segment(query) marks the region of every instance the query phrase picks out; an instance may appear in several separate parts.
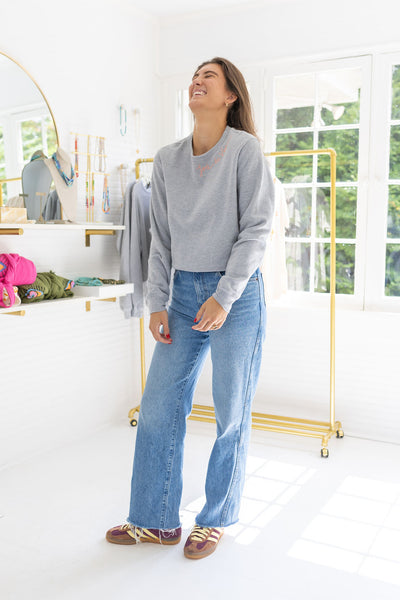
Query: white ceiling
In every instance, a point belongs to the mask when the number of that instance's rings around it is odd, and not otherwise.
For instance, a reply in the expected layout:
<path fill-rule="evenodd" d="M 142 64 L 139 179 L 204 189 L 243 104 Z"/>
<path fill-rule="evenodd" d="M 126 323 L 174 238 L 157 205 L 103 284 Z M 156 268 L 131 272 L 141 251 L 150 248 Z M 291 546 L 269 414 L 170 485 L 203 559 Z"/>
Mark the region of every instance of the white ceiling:
<path fill-rule="evenodd" d="M 220 10 L 224 8 L 240 7 L 259 6 L 278 2 L 281 0 L 125 0 L 135 7 L 153 15 L 156 17 L 165 17 L 189 14 L 215 9 Z"/>

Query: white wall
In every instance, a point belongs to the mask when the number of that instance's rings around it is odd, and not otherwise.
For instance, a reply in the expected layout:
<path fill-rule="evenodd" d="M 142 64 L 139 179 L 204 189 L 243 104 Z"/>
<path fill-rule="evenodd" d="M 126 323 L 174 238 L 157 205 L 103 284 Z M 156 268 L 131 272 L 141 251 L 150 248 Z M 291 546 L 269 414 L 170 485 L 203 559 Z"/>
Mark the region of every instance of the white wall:
<path fill-rule="evenodd" d="M 376 45 L 399 44 L 400 5 L 396 0 L 383 0 L 378 3 L 374 0 L 277 0 L 271 0 L 263 5 L 215 10 L 183 17 L 163 20 L 160 41 L 160 75 L 168 76 L 186 71 L 192 72 L 199 63 L 215 55 L 224 56 L 237 63 L 251 63 L 268 60 L 327 53 L 341 54 L 350 50 L 354 52 Z"/>
<path fill-rule="evenodd" d="M 166 91 L 177 82 L 182 85 L 199 63 L 215 55 L 224 56 L 240 65 L 248 81 L 258 81 L 274 62 L 285 60 L 289 63 L 310 58 L 316 61 L 366 53 L 400 50 L 400 4 L 394 0 L 383 0 L 379 3 L 361 0 L 328 2 L 324 0 L 273 0 L 262 6 L 222 10 L 167 20 L 162 23 L 160 42 L 161 49 L 160 70 Z M 346 434 L 399 443 L 400 409 L 398 403 L 400 384 L 397 365 L 399 356 L 400 314 L 361 312 L 339 309 L 337 313 L 336 342 L 336 418 L 341 420 Z M 329 421 L 329 312 L 313 308 L 303 309 L 271 307 L 268 311 L 268 325 L 262 372 L 255 402 L 255 410 L 272 414 Z M 210 404 L 210 381 L 211 367 L 209 361 L 198 386 L 197 401 Z M 258 126 L 262 127 L 263 114 L 258 109 Z M 166 126 L 167 135 L 171 136 L 171 129 Z"/>
<path fill-rule="evenodd" d="M 107 169 L 111 174 L 111 214 L 107 219 L 115 222 L 119 217 L 122 198 L 117 167 L 121 163 L 133 163 L 137 156 L 132 135 L 132 108 L 140 107 L 142 115 L 142 154 L 154 153 L 159 144 L 159 85 L 157 76 L 159 24 L 146 15 L 125 7 L 125 3 L 94 0 L 72 0 L 62 8 L 50 0 L 33 3 L 26 0 L 13 3 L 1 0 L 1 50 L 20 62 L 31 74 L 43 90 L 53 111 L 59 131 L 61 144 L 69 152 L 73 147 L 70 131 L 106 136 Z M 117 304 L 95 302 L 90 313 L 75 307 L 39 312 L 26 317 L 0 316 L 1 361 L 0 420 L 0 467 L 25 459 L 33 454 L 82 437 L 114 420 L 127 420 L 127 411 L 140 401 L 140 373 L 138 321 L 124 319 Z M 33 259 L 39 271 L 52 269 L 59 275 L 76 276 L 84 272 L 88 275 L 118 276 L 119 263 L 114 238 L 92 238 L 91 248 L 85 248 L 83 233 L 25 233 L 21 238 L 0 236 L 0 252 L 16 252 Z M 118 105 L 123 102 L 128 110 L 128 131 L 125 137 L 120 136 Z M 81 183 L 79 201 L 81 217 L 83 213 L 83 192 Z"/>

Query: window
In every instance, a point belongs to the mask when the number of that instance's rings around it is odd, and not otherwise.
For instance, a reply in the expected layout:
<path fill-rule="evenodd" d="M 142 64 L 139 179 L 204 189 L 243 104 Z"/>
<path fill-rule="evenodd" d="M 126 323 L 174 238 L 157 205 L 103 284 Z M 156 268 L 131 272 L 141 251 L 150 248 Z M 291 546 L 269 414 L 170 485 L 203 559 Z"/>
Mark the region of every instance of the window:
<path fill-rule="evenodd" d="M 51 117 L 48 114 L 47 109 L 44 114 L 34 114 L 24 116 L 22 120 L 20 117 L 18 121 L 19 137 L 19 148 L 21 168 L 30 160 L 34 152 L 41 150 L 47 156 L 51 156 L 57 148 L 55 131 Z"/>
<path fill-rule="evenodd" d="M 385 296 L 400 296 L 400 64 L 392 65 L 392 77 L 391 86 L 392 90 L 391 99 L 390 131 L 389 146 L 389 175 L 387 183 L 388 189 L 387 222 L 386 256 L 385 273 Z"/>
<path fill-rule="evenodd" d="M 0 179 L 10 177 L 18 177 L 22 172 L 24 165 L 29 162 L 34 152 L 40 150 L 47 156 L 51 156 L 57 148 L 56 135 L 52 119 L 47 107 L 15 112 L 3 113 L 0 125 Z M 3 202 L 21 191 L 20 182 L 10 182 L 2 185 L 3 195 Z"/>
<path fill-rule="evenodd" d="M 273 80 L 273 116 L 272 139 L 276 151 L 306 150 L 332 148 L 337 151 L 336 224 L 336 292 L 340 294 L 355 295 L 357 258 L 356 254 L 357 238 L 357 207 L 359 203 L 360 137 L 363 70 L 362 65 L 350 68 L 324 69 L 287 75 L 276 75 Z M 290 223 L 286 233 L 286 248 L 289 290 L 312 293 L 310 294 L 330 292 L 330 164 L 328 155 L 275 158 L 275 174 L 284 186 Z"/>

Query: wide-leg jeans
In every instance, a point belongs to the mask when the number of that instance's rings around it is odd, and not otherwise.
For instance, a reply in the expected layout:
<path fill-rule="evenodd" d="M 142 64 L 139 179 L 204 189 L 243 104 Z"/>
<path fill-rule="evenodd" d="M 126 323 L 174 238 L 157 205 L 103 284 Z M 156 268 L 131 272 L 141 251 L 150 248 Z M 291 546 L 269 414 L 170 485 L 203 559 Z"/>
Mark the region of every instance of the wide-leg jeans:
<path fill-rule="evenodd" d="M 196 518 L 196 524 L 205 527 L 224 527 L 237 522 L 245 475 L 245 466 L 251 426 L 251 406 L 258 380 L 265 330 L 266 314 L 262 274 L 257 270 L 250 278 L 242 295 L 233 305 L 223 326 L 216 331 L 200 332 L 192 329 L 195 317 L 200 307 L 215 291 L 223 272 L 197 272 L 175 271 L 171 302 L 168 311 L 172 344 L 156 343 L 141 404 L 136 441 L 131 489 L 131 498 L 128 522 L 141 528 L 174 529 L 180 526 L 179 512 L 182 490 L 183 447 L 186 430 L 186 420 L 191 411 L 194 391 L 207 353 L 211 349 L 213 400 L 217 426 L 217 435 L 209 460 L 205 487 L 206 503 Z"/>

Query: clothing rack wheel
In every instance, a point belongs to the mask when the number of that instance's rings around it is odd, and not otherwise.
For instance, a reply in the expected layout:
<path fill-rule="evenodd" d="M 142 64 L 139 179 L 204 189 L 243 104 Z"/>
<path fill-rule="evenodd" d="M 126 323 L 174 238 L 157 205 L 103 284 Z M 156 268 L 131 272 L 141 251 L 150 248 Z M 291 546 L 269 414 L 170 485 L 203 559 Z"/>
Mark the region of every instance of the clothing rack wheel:
<path fill-rule="evenodd" d="M 260 413 L 252 413 L 252 428 L 301 436 L 321 438 L 322 446 L 320 453 L 323 458 L 329 458 L 328 442 L 335 433 L 338 439 L 345 437 L 341 423 L 335 420 L 335 313 L 336 283 L 336 151 L 331 148 L 327 149 L 284 151 L 265 153 L 266 157 L 284 157 L 322 155 L 330 155 L 330 221 L 331 225 L 330 246 L 330 377 L 330 404 L 329 408 L 330 416 L 329 422 L 323 422 L 307 419 L 300 419 Z M 204 405 L 194 405 L 189 419 L 207 422 L 215 422 L 214 408 Z M 141 380 L 143 393 L 146 379 L 145 368 L 144 343 L 144 321 L 142 316 L 140 323 Z M 141 158 L 136 160 L 135 165 L 136 180 L 140 178 L 140 164 L 145 163 L 153 163 L 153 158 Z M 140 405 L 130 410 L 128 415 L 132 426 L 137 426 L 137 419 L 133 417 L 140 411 Z"/>
<path fill-rule="evenodd" d="M 139 413 L 140 406 L 136 406 L 138 407 L 133 408 L 129 411 L 128 416 L 130 423 L 130 424 L 132 427 L 136 427 L 138 423 L 137 418 L 136 420 L 135 415 Z"/>

